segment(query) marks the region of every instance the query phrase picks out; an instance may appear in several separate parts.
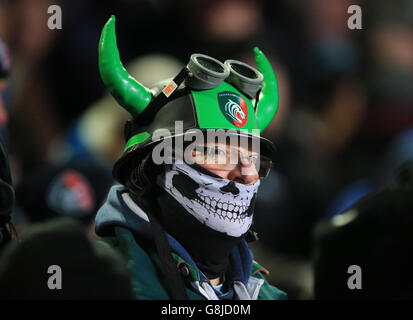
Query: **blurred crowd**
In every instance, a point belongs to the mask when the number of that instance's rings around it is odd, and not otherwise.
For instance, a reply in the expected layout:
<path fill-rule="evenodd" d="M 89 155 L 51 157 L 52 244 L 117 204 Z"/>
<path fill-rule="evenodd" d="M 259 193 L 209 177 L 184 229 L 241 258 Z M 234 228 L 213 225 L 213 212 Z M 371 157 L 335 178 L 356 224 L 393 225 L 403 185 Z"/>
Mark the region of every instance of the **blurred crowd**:
<path fill-rule="evenodd" d="M 179 0 L 0 0 L 0 37 L 8 46 L 12 63 L 11 74 L 2 94 L 4 111 L 0 112 L 0 132 L 7 147 L 16 199 L 13 220 L 18 233 L 24 234 L 31 224 L 62 216 L 75 217 L 93 238 L 93 215 L 102 204 L 113 181 L 111 171 L 113 163 L 122 154 L 124 146 L 123 127 L 128 115 L 105 90 L 98 71 L 98 43 L 103 25 L 112 14 L 116 15 L 119 52 L 129 73 L 146 86 L 176 75 L 192 53 L 204 53 L 220 60 L 237 59 L 254 65 L 252 48 L 257 45 L 271 61 L 279 81 L 280 104 L 278 114 L 263 135 L 276 143 L 278 150 L 278 162 L 268 178 L 262 182 L 256 208 L 254 228 L 261 240 L 250 245 L 254 254 L 271 272 L 268 279 L 294 299 L 335 298 L 347 297 L 344 290 L 334 283 L 340 281 L 346 287 L 347 266 L 361 264 L 367 280 L 369 270 L 380 278 L 379 266 L 385 261 L 394 275 L 413 266 L 407 253 L 413 241 L 407 229 L 413 222 L 405 213 L 412 213 L 413 171 L 409 160 L 413 160 L 413 2 L 377 0 Z M 47 8 L 54 3 L 62 7 L 63 29 L 49 30 Z M 349 6 L 355 4 L 362 8 L 362 30 L 349 30 L 347 23 Z M 413 292 L 396 293 L 402 282 L 413 283 L 408 276 L 399 280 L 386 296 L 413 297 Z M 343 225 L 336 220 L 350 211 L 356 213 Z M 375 292 L 388 289 L 385 282 Z"/>

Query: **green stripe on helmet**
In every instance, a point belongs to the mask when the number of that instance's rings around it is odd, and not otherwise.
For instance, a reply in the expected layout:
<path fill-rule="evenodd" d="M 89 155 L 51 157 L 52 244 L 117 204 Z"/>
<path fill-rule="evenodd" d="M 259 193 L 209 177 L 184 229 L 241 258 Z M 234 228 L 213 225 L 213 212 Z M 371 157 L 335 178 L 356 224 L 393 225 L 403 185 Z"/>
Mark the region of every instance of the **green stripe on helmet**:
<path fill-rule="evenodd" d="M 140 133 L 135 135 L 131 137 L 128 141 L 126 146 L 124 150 L 125 152 L 134 146 L 138 144 L 140 144 L 144 142 L 149 138 L 152 136 L 147 132 L 142 132 Z"/>
<path fill-rule="evenodd" d="M 225 82 L 224 82 L 217 88 L 199 91 L 191 91 L 194 100 L 199 129 L 233 129 L 238 131 L 240 130 L 252 133 L 254 129 L 258 129 L 253 105 L 251 101 L 244 95 L 237 90 L 231 85 Z"/>

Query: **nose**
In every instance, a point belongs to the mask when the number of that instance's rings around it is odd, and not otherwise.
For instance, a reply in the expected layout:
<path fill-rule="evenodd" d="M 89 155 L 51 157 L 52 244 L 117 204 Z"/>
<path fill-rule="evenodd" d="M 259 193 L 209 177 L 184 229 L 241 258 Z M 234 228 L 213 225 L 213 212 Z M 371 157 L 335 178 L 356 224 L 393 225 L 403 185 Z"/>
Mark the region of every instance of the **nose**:
<path fill-rule="evenodd" d="M 220 188 L 221 191 L 224 192 L 228 192 L 233 194 L 234 195 L 238 195 L 240 192 L 240 190 L 235 186 L 234 181 L 230 181 L 227 185 Z"/>
<path fill-rule="evenodd" d="M 248 163 L 241 163 L 231 171 L 228 175 L 228 179 L 237 182 L 247 185 L 251 185 L 257 182 L 259 178 L 258 172 L 257 171 L 255 165 Z"/>

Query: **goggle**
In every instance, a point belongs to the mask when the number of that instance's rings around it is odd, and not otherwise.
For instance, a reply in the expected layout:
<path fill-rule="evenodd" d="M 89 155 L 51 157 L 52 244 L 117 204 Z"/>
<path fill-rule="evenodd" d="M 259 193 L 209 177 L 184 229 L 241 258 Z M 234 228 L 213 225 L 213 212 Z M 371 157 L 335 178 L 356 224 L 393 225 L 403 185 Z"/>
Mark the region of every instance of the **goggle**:
<path fill-rule="evenodd" d="M 254 98 L 256 94 L 261 87 L 263 79 L 262 74 L 254 68 L 243 62 L 235 60 L 226 60 L 223 64 L 218 60 L 206 55 L 200 54 L 192 54 L 186 68 L 189 72 L 185 82 L 186 86 L 194 90 L 205 90 L 219 87 L 224 80 L 231 84 L 250 99 Z"/>
<path fill-rule="evenodd" d="M 168 101 L 177 88 L 183 83 L 192 90 L 206 90 L 219 87 L 223 81 L 230 83 L 248 98 L 253 99 L 261 88 L 263 80 L 263 75 L 256 69 L 243 62 L 235 60 L 227 60 L 223 63 L 216 59 L 204 54 L 192 54 L 188 63 L 173 80 L 169 82 L 157 96 L 151 101 L 150 105 L 142 113 L 139 118 L 141 122 L 150 122 L 156 114 Z"/>

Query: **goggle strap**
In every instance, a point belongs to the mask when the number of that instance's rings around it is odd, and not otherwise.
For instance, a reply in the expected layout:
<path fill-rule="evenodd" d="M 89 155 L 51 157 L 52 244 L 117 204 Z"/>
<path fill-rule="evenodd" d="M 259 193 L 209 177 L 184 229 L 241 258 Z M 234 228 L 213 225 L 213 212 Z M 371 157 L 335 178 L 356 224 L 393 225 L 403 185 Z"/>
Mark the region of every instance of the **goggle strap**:
<path fill-rule="evenodd" d="M 134 121 L 136 125 L 141 126 L 150 123 L 154 118 L 157 113 L 171 98 L 176 90 L 184 81 L 188 77 L 189 71 L 186 66 L 178 73 L 179 74 L 172 79 L 163 89 L 150 103 L 140 115 Z"/>

